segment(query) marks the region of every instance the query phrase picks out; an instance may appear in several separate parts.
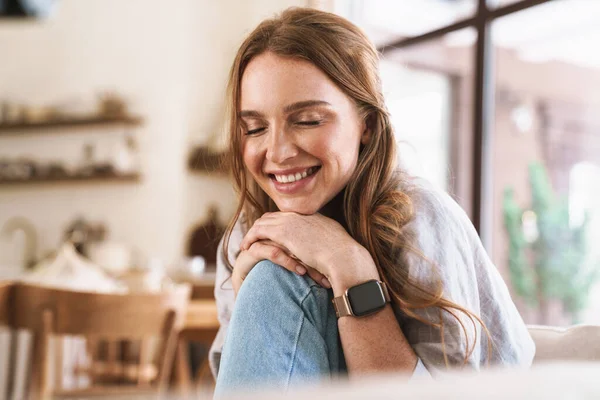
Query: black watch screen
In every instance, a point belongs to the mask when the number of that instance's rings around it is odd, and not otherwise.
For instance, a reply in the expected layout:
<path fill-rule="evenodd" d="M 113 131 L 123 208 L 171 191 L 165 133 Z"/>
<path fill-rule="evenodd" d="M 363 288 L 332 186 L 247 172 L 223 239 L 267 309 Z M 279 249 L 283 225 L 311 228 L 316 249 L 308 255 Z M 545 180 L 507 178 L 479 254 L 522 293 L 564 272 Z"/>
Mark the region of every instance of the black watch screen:
<path fill-rule="evenodd" d="M 365 316 L 381 309 L 387 304 L 381 287 L 378 281 L 374 280 L 371 280 L 348 289 L 347 294 L 348 300 L 352 309 L 353 314 L 356 316 Z"/>

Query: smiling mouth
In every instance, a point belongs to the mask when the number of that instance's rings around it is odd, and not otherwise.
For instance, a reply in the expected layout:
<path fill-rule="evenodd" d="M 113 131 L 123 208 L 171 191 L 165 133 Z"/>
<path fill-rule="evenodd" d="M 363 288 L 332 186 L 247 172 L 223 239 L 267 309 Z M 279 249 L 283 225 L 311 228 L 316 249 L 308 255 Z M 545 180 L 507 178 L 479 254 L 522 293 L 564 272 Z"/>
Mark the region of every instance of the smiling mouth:
<path fill-rule="evenodd" d="M 302 180 L 312 175 L 318 171 L 322 167 L 318 166 L 314 166 L 316 167 L 311 167 L 301 172 L 298 172 L 294 174 L 281 175 L 275 174 L 269 174 L 269 177 L 274 180 L 281 184 L 292 183 Z"/>

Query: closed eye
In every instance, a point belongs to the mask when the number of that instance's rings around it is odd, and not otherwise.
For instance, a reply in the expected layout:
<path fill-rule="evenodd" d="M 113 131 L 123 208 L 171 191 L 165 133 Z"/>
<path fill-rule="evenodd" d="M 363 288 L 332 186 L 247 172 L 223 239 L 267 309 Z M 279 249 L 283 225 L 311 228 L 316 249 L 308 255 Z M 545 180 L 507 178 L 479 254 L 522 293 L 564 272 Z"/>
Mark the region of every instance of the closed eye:
<path fill-rule="evenodd" d="M 315 120 L 313 121 L 300 121 L 296 123 L 297 125 L 310 126 L 316 126 L 321 124 L 323 122 L 319 120 Z"/>
<path fill-rule="evenodd" d="M 263 128 L 260 128 L 249 130 L 245 133 L 248 135 L 252 135 L 257 134 L 265 130 L 264 126 Z"/>

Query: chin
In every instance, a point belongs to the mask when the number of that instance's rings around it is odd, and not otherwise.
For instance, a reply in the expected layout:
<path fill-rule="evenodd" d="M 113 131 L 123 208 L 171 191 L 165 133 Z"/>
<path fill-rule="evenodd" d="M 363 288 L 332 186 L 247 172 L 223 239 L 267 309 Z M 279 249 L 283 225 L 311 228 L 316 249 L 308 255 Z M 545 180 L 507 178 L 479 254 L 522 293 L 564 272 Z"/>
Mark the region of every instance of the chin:
<path fill-rule="evenodd" d="M 316 213 L 322 208 L 317 205 L 305 204 L 301 204 L 290 202 L 285 202 L 282 204 L 276 202 L 278 209 L 283 212 L 292 212 L 305 215 L 311 215 Z"/>

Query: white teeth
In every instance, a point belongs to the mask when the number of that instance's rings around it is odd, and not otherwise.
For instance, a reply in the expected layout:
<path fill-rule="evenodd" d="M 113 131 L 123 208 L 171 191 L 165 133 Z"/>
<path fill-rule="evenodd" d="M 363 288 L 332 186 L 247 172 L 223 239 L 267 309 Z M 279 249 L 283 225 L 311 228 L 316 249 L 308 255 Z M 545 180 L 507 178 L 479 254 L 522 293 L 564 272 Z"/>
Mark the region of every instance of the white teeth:
<path fill-rule="evenodd" d="M 310 175 L 315 171 L 314 167 L 312 167 L 308 169 L 301 173 L 299 172 L 295 174 L 285 175 L 275 175 L 275 178 L 278 182 L 283 183 L 291 183 L 305 178 Z"/>

